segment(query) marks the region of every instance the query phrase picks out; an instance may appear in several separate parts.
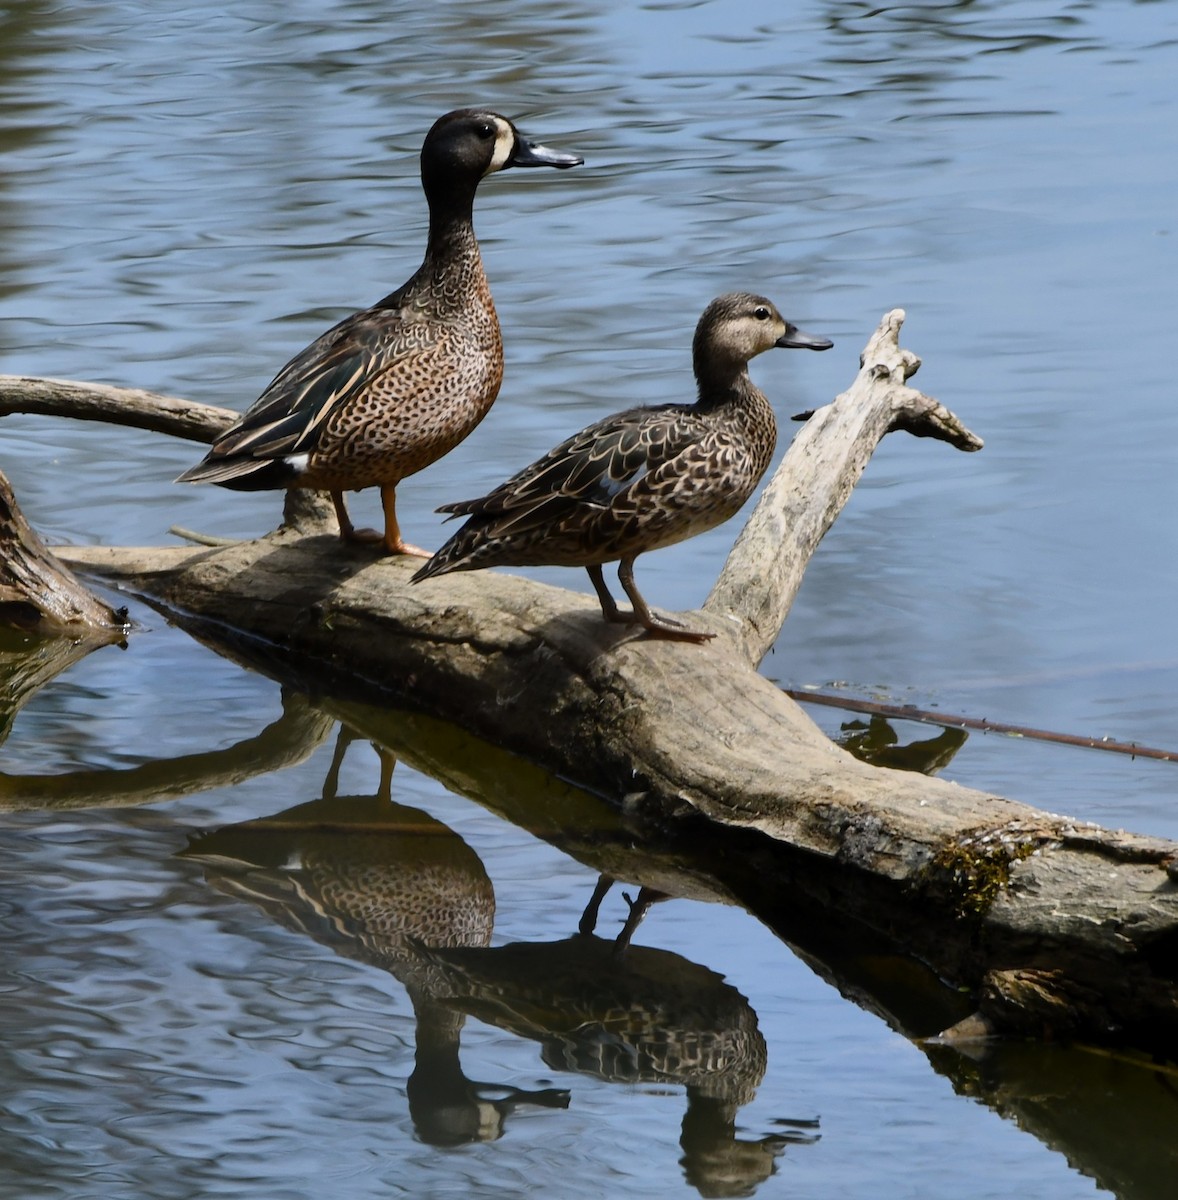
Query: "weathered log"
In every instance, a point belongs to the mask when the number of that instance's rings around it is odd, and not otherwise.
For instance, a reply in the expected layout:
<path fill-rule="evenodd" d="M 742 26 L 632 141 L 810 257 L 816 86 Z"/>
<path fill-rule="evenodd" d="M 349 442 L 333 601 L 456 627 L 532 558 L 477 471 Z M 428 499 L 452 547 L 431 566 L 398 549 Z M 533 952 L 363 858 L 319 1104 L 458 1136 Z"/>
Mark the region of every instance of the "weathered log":
<path fill-rule="evenodd" d="M 40 635 L 85 638 L 96 644 L 121 640 L 126 631 L 127 613 L 125 609 L 116 611 L 89 590 L 51 554 L 21 513 L 7 478 L 0 472 L 0 587 L 0 623 Z"/>
<path fill-rule="evenodd" d="M 777 635 L 810 555 L 835 517 L 881 436 L 898 429 L 975 450 L 981 443 L 942 407 L 906 385 L 919 362 L 897 344 L 902 313 L 886 315 L 849 390 L 810 418 L 767 489 L 703 610 L 690 621 L 719 635 L 704 647 L 652 641 L 603 623 L 592 598 L 490 571 L 408 585 L 413 563 L 372 558 L 332 538 L 289 528 L 255 542 L 217 549 L 69 549 L 62 556 L 200 623 L 207 639 L 242 630 L 282 678 L 315 677 L 318 687 L 342 695 L 363 688 L 446 718 L 601 795 L 642 821 L 650 839 L 674 841 L 686 830 L 725 829 L 742 849 L 740 864 L 717 869 L 732 893 L 762 914 L 806 901 L 813 912 L 871 929 L 976 997 L 985 1027 L 1062 1033 L 1092 1040 L 1129 1042 L 1169 1054 L 1178 1049 L 1178 890 L 1170 873 L 1178 853 L 1175 843 L 1110 832 L 932 778 L 865 765 L 836 748 L 791 700 L 753 668 Z"/>

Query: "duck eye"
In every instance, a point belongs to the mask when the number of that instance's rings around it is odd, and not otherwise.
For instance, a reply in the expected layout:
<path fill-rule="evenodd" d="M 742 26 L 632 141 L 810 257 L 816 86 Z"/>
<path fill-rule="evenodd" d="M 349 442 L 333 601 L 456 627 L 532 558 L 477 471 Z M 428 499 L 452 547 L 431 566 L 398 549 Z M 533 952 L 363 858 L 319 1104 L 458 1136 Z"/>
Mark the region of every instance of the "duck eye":
<path fill-rule="evenodd" d="M 753 315 L 757 320 L 764 321 L 770 319 L 770 314 L 769 309 L 763 306 L 758 306 L 754 311 Z"/>
<path fill-rule="evenodd" d="M 482 122 L 477 126 L 476 133 L 480 138 L 485 140 L 494 136 L 495 132 L 493 125 L 488 122 Z"/>

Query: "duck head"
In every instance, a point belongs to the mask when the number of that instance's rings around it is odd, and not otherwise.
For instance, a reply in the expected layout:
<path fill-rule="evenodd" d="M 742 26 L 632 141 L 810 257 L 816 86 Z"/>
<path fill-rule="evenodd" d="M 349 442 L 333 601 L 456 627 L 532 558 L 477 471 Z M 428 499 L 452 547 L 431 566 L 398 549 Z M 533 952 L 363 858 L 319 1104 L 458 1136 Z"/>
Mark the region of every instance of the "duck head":
<path fill-rule="evenodd" d="M 709 304 L 698 322 L 693 343 L 693 355 L 697 378 L 726 375 L 743 370 L 751 358 L 773 347 L 827 350 L 834 344 L 829 338 L 804 332 L 783 317 L 773 302 L 762 296 L 749 293 L 729 293 L 718 297 Z"/>
<path fill-rule="evenodd" d="M 547 166 L 565 169 L 584 163 L 582 156 L 553 150 L 524 138 L 508 118 L 488 110 L 468 108 L 449 112 L 436 121 L 426 136 L 421 153 L 422 180 L 428 194 L 434 185 L 453 185 L 460 181 L 477 182 L 487 175 L 513 167 Z"/>

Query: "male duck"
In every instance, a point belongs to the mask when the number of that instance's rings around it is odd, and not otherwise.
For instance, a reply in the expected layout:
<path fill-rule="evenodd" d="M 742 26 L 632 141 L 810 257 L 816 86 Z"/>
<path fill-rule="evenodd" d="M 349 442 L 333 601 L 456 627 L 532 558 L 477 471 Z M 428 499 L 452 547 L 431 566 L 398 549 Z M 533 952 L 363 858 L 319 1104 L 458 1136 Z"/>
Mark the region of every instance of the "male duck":
<path fill-rule="evenodd" d="M 651 612 L 634 583 L 633 568 L 637 554 L 669 545 L 716 526 L 735 514 L 749 497 L 768 466 L 776 443 L 776 424 L 770 403 L 748 376 L 748 360 L 773 346 L 826 350 L 833 345 L 829 339 L 804 333 L 785 320 L 769 300 L 753 294 L 735 293 L 719 296 L 704 310 L 693 339 L 693 362 L 699 397 L 694 404 L 636 408 L 606 418 L 581 431 L 482 498 L 445 505 L 439 511 L 470 518 L 414 577 L 414 581 L 449 572 L 498 565 L 579 565 L 587 568 L 607 621 L 640 624 L 653 636 L 698 643 L 711 637 Z M 620 559 L 618 579 L 632 602 L 633 614 L 621 614 L 603 579 L 602 564 Z"/>
<path fill-rule="evenodd" d="M 584 159 L 525 141 L 508 118 L 480 109 L 461 109 L 440 117 L 426 135 L 421 154 L 421 177 L 431 216 L 424 263 L 406 283 L 370 308 L 343 319 L 290 361 L 239 421 L 218 439 L 202 462 L 181 474 L 176 482 L 212 482 L 232 489 L 321 488 L 330 492 L 344 541 L 381 542 L 387 554 L 429 555 L 402 540 L 394 506 L 397 483 L 445 455 L 473 430 L 494 402 L 502 380 L 503 358 L 500 329 L 472 224 L 473 199 L 482 177 L 512 167 L 579 165 Z M 384 534 L 354 528 L 348 517 L 342 491 L 380 486 L 385 520 Z"/>

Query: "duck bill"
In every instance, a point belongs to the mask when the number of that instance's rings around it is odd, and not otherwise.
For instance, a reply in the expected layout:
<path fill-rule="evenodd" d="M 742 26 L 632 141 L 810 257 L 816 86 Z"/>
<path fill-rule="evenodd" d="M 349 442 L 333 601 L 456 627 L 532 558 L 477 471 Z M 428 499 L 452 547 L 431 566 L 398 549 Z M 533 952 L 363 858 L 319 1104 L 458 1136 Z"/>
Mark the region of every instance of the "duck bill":
<path fill-rule="evenodd" d="M 775 346 L 782 348 L 803 348 L 818 351 L 826 350 L 832 348 L 833 344 L 831 339 L 818 335 L 810 334 L 792 327 L 788 332 L 776 341 Z"/>
<path fill-rule="evenodd" d="M 565 169 L 583 164 L 582 156 L 553 150 L 540 144 L 518 138 L 514 153 L 506 166 L 511 167 L 537 167 L 546 166 Z"/>

